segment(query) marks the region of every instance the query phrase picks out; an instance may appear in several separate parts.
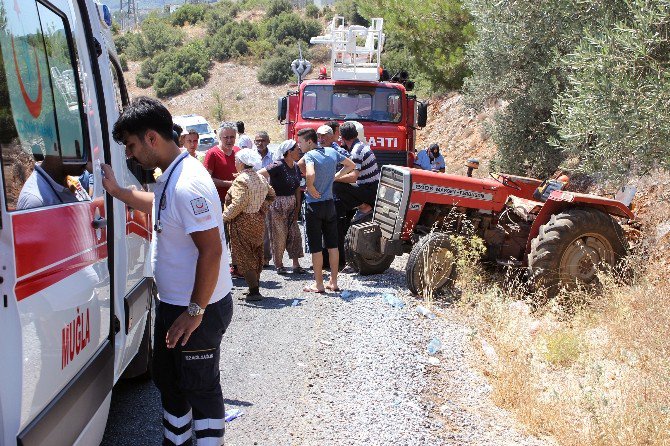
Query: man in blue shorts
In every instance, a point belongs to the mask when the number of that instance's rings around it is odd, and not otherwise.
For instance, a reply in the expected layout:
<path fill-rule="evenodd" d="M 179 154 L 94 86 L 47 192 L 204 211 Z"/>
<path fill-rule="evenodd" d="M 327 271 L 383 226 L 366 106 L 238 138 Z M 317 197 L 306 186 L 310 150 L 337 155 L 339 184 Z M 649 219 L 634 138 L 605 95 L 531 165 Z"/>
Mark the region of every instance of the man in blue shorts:
<path fill-rule="evenodd" d="M 312 258 L 315 280 L 315 284 L 308 286 L 303 290 L 307 292 L 324 293 L 326 289 L 333 291 L 339 291 L 337 281 L 339 257 L 338 244 L 337 214 L 335 208 L 332 190 L 335 179 L 352 171 L 355 167 L 353 162 L 331 147 L 318 147 L 317 136 L 315 129 L 301 129 L 298 133 L 298 144 L 301 151 L 306 155 L 297 163 L 306 176 L 306 209 L 305 213 L 307 242 Z M 331 269 L 331 275 L 328 283 L 324 288 L 323 279 L 323 269 L 322 238 L 328 251 L 329 262 Z M 342 169 L 336 173 L 337 164 L 343 164 Z"/>

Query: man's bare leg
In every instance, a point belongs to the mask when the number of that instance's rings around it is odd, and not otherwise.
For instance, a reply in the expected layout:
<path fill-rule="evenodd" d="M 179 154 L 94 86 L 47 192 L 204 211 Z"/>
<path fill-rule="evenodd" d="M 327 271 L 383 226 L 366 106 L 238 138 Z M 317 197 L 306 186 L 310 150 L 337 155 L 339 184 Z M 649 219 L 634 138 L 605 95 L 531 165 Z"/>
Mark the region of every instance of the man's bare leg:
<path fill-rule="evenodd" d="M 339 263 L 339 252 L 338 248 L 328 249 L 329 260 L 331 267 L 331 272 L 330 279 L 326 287 L 328 289 L 332 291 L 338 291 L 339 289 L 337 283 Z"/>
<path fill-rule="evenodd" d="M 304 288 L 304 291 L 309 292 L 324 292 L 325 290 L 323 282 L 323 256 L 321 251 L 311 254 L 312 258 L 313 268 L 315 279 L 315 284 Z M 337 271 L 335 269 L 335 275 L 337 275 Z M 329 254 L 329 259 L 332 258 Z M 330 249 L 329 252 L 330 255 Z"/>

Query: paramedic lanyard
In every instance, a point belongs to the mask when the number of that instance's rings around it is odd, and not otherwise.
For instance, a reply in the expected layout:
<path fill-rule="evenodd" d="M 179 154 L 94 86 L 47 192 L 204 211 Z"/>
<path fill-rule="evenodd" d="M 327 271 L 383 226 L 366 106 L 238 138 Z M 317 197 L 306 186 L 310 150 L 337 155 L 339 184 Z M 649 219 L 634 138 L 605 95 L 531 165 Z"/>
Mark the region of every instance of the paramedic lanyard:
<path fill-rule="evenodd" d="M 168 175 L 165 185 L 160 197 L 156 221 L 154 226 L 154 230 L 158 233 L 161 233 L 163 228 L 160 222 L 161 210 L 162 209 L 166 199 L 166 191 L 169 185 L 170 180 L 172 175 L 179 165 L 188 155 L 188 153 L 184 153 L 176 162 L 173 168 Z"/>

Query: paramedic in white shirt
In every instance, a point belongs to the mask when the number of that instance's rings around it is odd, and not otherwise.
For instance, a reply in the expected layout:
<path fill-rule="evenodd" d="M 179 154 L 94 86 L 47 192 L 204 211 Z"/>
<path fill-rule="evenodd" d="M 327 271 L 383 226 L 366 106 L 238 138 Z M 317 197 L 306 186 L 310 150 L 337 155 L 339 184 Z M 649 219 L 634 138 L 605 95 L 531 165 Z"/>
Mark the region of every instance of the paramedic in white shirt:
<path fill-rule="evenodd" d="M 135 209 L 152 214 L 154 222 L 152 245 L 152 264 L 159 295 L 156 308 L 153 362 L 153 379 L 160 392 L 163 408 L 164 444 L 177 445 L 191 444 L 191 423 L 199 445 L 223 445 L 224 409 L 219 370 L 221 339 L 232 318 L 231 279 L 226 262 L 220 260 L 227 257 L 220 200 L 210 175 L 198 160 L 181 151 L 172 138 L 172 118 L 168 110 L 157 100 L 140 96 L 126 108 L 114 126 L 113 136 L 116 141 L 125 145 L 126 155 L 135 158 L 146 170 L 160 167 L 163 172 L 153 193 L 119 187 L 110 166 L 103 165 L 103 185 L 108 193 Z"/>

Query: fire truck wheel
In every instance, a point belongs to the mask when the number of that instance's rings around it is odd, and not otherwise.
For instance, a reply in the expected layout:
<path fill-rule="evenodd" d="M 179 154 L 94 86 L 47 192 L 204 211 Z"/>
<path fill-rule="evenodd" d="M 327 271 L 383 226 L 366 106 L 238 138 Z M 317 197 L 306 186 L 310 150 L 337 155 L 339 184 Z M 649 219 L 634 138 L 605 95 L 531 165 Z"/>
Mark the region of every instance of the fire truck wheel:
<path fill-rule="evenodd" d="M 422 295 L 433 295 L 452 285 L 456 274 L 456 253 L 448 233 L 432 232 L 420 239 L 413 247 L 410 253 L 406 267 L 406 280 L 408 288 L 413 294 Z"/>
<path fill-rule="evenodd" d="M 362 222 L 351 226 L 347 232 L 344 245 L 346 261 L 355 271 L 362 275 L 367 275 L 380 274 L 384 272 L 388 269 L 395 258 L 395 255 L 386 255 L 379 253 L 365 256 L 354 251 L 352 245 L 353 237 L 352 229 L 354 226 L 366 223 L 372 219 L 370 217 Z"/>
<path fill-rule="evenodd" d="M 610 215 L 595 209 L 572 209 L 551 216 L 550 221 L 541 226 L 537 237 L 532 240 L 528 261 L 531 278 L 535 288 L 549 298 L 554 297 L 563 285 L 568 288 L 574 287 L 577 283 L 584 285 L 597 284 L 598 272 L 604 268 L 615 268 L 627 252 L 627 245 L 623 229 Z"/>

